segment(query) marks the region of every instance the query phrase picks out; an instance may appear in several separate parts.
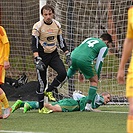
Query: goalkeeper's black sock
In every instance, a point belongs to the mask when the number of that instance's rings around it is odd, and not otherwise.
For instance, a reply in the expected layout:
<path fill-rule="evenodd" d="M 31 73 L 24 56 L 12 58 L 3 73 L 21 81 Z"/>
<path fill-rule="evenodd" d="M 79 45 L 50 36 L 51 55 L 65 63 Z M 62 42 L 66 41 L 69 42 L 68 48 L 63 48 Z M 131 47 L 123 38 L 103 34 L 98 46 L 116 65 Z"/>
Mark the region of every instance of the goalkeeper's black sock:
<path fill-rule="evenodd" d="M 44 93 L 38 93 L 37 91 L 39 105 L 40 111 L 44 106 Z"/>

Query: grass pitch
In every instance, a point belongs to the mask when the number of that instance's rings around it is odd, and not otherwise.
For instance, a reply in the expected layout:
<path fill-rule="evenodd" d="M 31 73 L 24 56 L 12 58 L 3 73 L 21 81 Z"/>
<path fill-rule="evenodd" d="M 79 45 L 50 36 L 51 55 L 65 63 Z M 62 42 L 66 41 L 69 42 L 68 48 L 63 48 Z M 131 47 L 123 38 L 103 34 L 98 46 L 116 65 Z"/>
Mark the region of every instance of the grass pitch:
<path fill-rule="evenodd" d="M 103 111 L 98 113 L 94 112 L 57 112 L 49 114 L 40 114 L 39 115 L 38 110 L 32 110 L 24 114 L 23 110 L 19 109 L 17 110 L 13 113 L 11 115 L 8 119 L 4 119 L 0 120 L 0 132 L 5 133 L 32 133 L 82 133 L 126 133 L 126 123 L 128 108 L 127 106 L 114 106 L 110 105 L 107 107 L 103 106 L 99 108 Z M 13 104 L 13 102 L 10 103 Z"/>

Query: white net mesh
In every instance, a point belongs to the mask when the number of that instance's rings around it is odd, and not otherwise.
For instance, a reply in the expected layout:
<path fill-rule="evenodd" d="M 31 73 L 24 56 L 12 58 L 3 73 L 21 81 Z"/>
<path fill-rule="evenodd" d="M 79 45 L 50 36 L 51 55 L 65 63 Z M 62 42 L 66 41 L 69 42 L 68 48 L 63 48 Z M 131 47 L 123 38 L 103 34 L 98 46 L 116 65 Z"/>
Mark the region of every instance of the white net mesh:
<path fill-rule="evenodd" d="M 56 11 L 56 18 L 62 25 L 64 33 L 65 38 L 70 51 L 71 51 L 77 46 L 87 37 L 99 37 L 102 33 L 107 32 L 111 34 L 112 35 L 114 44 L 110 46 L 109 54 L 108 55 L 105 59 L 99 83 L 98 92 L 107 91 L 111 93 L 112 95 L 112 101 L 115 102 L 124 102 L 126 103 L 127 101 L 125 97 L 125 86 L 119 86 L 116 79 L 118 68 L 119 63 L 121 55 L 122 45 L 126 34 L 127 22 L 127 12 L 128 8 L 132 5 L 132 1 L 130 0 L 108 0 L 110 1 L 104 0 L 86 0 L 82 1 L 78 0 L 73 1 L 69 0 L 68 1 L 64 0 L 48 0 L 48 3 L 51 4 L 55 7 Z M 77 74 L 65 84 L 60 91 L 64 94 L 71 96 L 72 92 L 75 90 L 79 90 L 83 92 L 83 94 L 87 94 L 88 93 L 89 85 L 89 81 L 87 80 L 83 83 L 79 83 L 78 79 Z M 126 71 L 127 71 L 128 65 L 130 63 L 127 63 Z M 61 53 L 62 58 L 64 57 Z"/>
<path fill-rule="evenodd" d="M 31 44 L 31 33 L 32 27 L 35 22 L 39 20 L 39 1 L 37 0 L 22 0 L 24 1 L 18 0 L 3 0 L 5 1 L 0 1 L 0 18 L 1 24 L 6 30 L 11 46 L 10 61 L 11 65 L 11 69 L 8 71 L 7 76 L 9 76 L 13 78 L 17 78 L 18 76 L 24 72 L 26 73 L 30 80 L 31 79 L 36 79 L 35 74 L 35 67 L 33 63 L 33 58 L 30 46 Z"/>
<path fill-rule="evenodd" d="M 47 3 L 52 5 L 55 9 L 56 15 L 56 19 L 61 23 L 63 31 L 63 35 L 66 41 L 69 50 L 71 51 L 83 41 L 87 37 L 93 36 L 94 37 L 98 37 L 104 32 L 109 32 L 113 36 L 113 40 L 114 44 L 110 46 L 110 50 L 108 55 L 105 59 L 99 83 L 98 92 L 107 91 L 111 93 L 113 98 L 113 102 L 120 101 L 126 102 L 125 95 L 125 86 L 120 86 L 117 84 L 116 77 L 119 63 L 121 55 L 122 45 L 126 34 L 127 22 L 127 12 L 128 8 L 132 5 L 132 0 L 82 0 L 84 1 L 78 0 L 47 0 Z M 39 20 L 39 0 L 25 0 L 21 1 L 15 0 L 5 0 L 0 2 L 0 9 L 1 23 L 5 28 L 7 32 L 11 45 L 11 54 L 10 59 L 12 67 L 7 73 L 7 76 L 16 77 L 21 73 L 25 72 L 30 80 L 36 80 L 36 76 L 35 67 L 33 63 L 32 53 L 30 48 L 31 40 L 31 31 L 33 24 Z M 84 94 L 88 94 L 89 85 L 89 81 L 87 80 L 83 83 L 79 83 L 76 73 L 74 77 L 64 84 L 62 88 L 58 90 L 67 96 L 71 96 L 72 92 L 75 90 L 81 90 Z M 52 81 L 56 74 L 53 70 L 49 69 L 48 77 L 50 83 Z M 62 60 L 65 61 L 64 54 L 59 50 Z M 130 63 L 127 63 L 126 72 L 129 64 Z M 68 68 L 66 64 L 66 69 Z"/>

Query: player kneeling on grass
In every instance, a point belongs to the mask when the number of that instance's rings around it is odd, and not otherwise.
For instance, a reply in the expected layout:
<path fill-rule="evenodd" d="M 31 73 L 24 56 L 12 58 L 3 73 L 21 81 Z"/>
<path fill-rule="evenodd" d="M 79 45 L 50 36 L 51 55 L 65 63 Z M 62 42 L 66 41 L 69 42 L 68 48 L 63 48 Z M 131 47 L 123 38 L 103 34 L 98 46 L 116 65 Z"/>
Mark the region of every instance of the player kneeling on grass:
<path fill-rule="evenodd" d="M 45 111 L 44 112 L 44 113 L 61 112 L 66 112 L 81 111 L 85 111 L 85 107 L 88 99 L 88 96 L 85 96 L 81 94 L 78 92 L 74 92 L 73 94 L 73 98 L 67 98 L 60 100 L 56 102 L 49 103 L 45 103 L 44 107 L 43 107 Z M 100 94 L 96 94 L 93 100 L 91 105 L 94 112 L 98 112 L 101 110 L 97 110 L 98 107 L 102 105 L 104 105 L 108 103 L 110 101 L 111 97 L 110 93 L 106 92 L 104 92 Z M 38 109 L 39 107 L 39 105 L 37 101 L 25 101 L 17 100 L 13 106 L 12 107 L 12 112 L 13 112 L 19 108 L 22 107 L 24 107 L 24 111 L 22 112 L 26 113 L 29 110 L 34 109 Z"/>

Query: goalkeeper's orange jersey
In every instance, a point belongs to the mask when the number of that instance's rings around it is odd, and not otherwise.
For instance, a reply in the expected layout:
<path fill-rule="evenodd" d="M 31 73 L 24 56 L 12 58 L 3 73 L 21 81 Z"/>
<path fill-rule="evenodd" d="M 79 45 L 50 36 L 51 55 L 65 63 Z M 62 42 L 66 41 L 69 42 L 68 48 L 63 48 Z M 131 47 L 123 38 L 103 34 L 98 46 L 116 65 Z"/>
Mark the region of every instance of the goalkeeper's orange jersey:
<path fill-rule="evenodd" d="M 8 37 L 7 37 L 5 29 L 1 26 L 0 27 L 0 65 L 3 65 L 4 63 L 4 61 L 8 61 L 9 60 L 9 56 L 10 48 Z"/>

